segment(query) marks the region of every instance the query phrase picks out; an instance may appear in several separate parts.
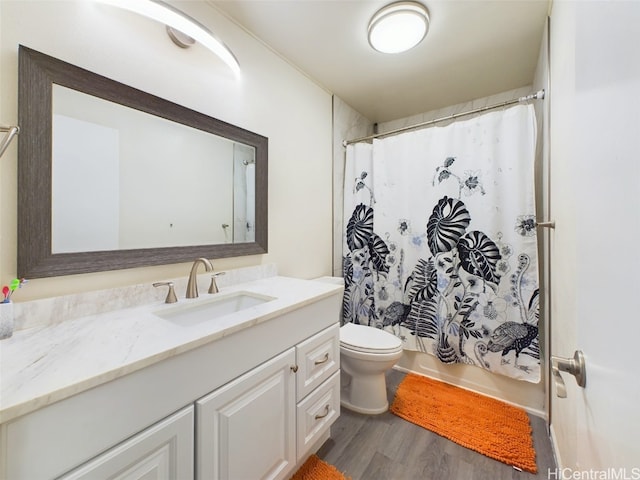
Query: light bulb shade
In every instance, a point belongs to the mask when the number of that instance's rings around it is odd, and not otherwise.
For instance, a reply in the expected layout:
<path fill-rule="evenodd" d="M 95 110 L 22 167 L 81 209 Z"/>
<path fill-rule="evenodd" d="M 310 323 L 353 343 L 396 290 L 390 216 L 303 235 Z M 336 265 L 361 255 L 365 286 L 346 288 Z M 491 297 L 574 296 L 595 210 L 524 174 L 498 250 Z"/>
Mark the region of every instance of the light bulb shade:
<path fill-rule="evenodd" d="M 240 75 L 240 69 L 238 61 L 228 47 L 211 32 L 208 28 L 182 12 L 168 4 L 160 0 L 97 0 L 102 3 L 128 10 L 151 19 L 174 29 L 190 37 L 214 53 L 228 65 L 237 77 Z"/>
<path fill-rule="evenodd" d="M 374 49 L 383 53 L 398 53 L 406 51 L 414 47 L 422 41 L 428 32 L 429 24 L 429 13 L 425 6 L 417 2 L 407 1 L 402 1 L 387 5 L 381 9 L 374 15 L 369 23 L 368 32 L 369 43 Z"/>

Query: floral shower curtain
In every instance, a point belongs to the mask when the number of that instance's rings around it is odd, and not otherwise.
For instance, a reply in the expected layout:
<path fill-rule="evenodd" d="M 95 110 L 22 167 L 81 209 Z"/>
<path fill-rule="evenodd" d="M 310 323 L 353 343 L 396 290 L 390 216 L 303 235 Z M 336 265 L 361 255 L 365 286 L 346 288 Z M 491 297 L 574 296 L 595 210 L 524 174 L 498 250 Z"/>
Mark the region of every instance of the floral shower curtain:
<path fill-rule="evenodd" d="M 538 323 L 538 277 L 534 190 L 535 118 L 532 106 L 520 105 L 442 127 L 430 128 L 348 146 L 345 176 L 345 226 L 343 266 L 345 282 L 344 321 L 382 328 L 402 338 L 404 348 L 433 354 L 444 363 L 466 363 L 517 379 L 538 382 L 540 378 Z"/>

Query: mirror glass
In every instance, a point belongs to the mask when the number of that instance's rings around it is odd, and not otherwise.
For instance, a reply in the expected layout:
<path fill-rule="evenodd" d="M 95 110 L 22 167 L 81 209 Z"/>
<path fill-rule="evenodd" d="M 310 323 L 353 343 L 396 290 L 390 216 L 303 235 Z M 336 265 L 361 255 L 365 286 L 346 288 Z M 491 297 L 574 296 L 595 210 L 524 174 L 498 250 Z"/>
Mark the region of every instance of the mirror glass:
<path fill-rule="evenodd" d="M 19 232 L 18 275 L 32 278 L 189 261 L 201 256 L 213 258 L 263 253 L 267 252 L 267 139 L 261 136 L 21 46 L 20 52 L 19 115 Z"/>
<path fill-rule="evenodd" d="M 52 222 L 52 254 L 61 253 L 216 244 L 253 241 L 254 210 L 253 205 L 255 197 L 255 148 L 184 125 L 54 84 L 53 89 Z"/>

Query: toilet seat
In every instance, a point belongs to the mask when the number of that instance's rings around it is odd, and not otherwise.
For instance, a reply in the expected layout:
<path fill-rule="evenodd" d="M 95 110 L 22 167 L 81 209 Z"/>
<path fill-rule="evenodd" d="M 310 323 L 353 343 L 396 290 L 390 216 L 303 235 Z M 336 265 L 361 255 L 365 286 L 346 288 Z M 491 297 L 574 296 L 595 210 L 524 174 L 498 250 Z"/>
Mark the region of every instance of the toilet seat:
<path fill-rule="evenodd" d="M 402 350 L 402 343 L 400 339 L 390 333 L 377 328 L 363 325 L 359 325 L 351 323 L 347 323 L 340 328 L 340 347 L 349 350 L 362 353 L 381 354 L 394 353 Z"/>

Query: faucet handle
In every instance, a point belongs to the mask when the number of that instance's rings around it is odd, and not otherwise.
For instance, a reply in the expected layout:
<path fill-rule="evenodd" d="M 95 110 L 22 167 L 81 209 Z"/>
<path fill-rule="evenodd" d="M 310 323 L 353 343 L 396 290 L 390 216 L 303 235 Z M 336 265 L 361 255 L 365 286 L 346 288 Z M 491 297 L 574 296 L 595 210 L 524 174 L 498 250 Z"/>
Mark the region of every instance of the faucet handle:
<path fill-rule="evenodd" d="M 219 275 L 223 275 L 227 272 L 217 272 L 211 276 L 211 282 L 208 291 L 209 294 L 214 294 L 219 292 L 219 290 L 216 281 L 216 277 L 221 276 Z"/>
<path fill-rule="evenodd" d="M 165 301 L 165 303 L 175 303 L 178 301 L 174 288 L 174 283 L 172 282 L 157 282 L 152 284 L 155 287 L 163 286 L 167 286 L 169 287 L 167 295 Z"/>

